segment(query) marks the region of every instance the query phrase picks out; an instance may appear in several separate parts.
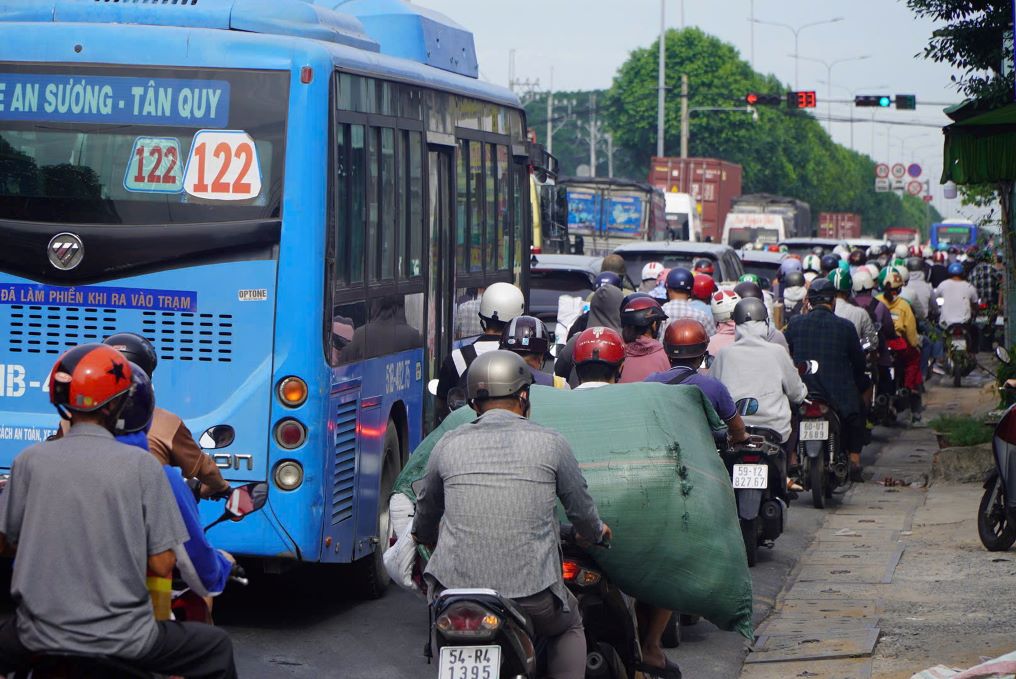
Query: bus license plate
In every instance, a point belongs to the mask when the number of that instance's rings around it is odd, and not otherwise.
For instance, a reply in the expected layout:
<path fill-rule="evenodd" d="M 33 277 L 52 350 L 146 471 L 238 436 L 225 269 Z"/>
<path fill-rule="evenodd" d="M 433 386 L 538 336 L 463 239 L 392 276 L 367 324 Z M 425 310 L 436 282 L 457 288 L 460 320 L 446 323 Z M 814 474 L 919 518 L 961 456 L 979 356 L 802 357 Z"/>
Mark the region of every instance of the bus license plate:
<path fill-rule="evenodd" d="M 733 467 L 733 477 L 732 481 L 734 489 L 766 489 L 768 478 L 768 466 L 760 464 L 735 464 Z"/>
<path fill-rule="evenodd" d="M 439 665 L 439 679 L 498 679 L 500 667 L 500 646 L 475 646 L 453 647 L 446 646 L 441 649 Z"/>
<path fill-rule="evenodd" d="M 801 422 L 800 431 L 800 439 L 803 441 L 810 441 L 827 440 L 829 436 L 829 422 L 825 420 L 811 420 Z"/>
<path fill-rule="evenodd" d="M 967 339 L 952 339 L 952 349 L 959 351 L 967 351 Z"/>

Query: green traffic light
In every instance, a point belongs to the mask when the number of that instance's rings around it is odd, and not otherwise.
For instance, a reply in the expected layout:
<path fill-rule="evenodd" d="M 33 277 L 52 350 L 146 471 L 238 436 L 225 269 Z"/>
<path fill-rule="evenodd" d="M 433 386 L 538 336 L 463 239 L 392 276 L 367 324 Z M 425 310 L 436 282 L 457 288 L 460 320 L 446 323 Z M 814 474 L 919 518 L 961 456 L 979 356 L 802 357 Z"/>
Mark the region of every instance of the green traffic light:
<path fill-rule="evenodd" d="M 889 107 L 891 103 L 891 98 L 888 96 L 881 96 L 878 101 L 878 105 L 881 107 Z"/>

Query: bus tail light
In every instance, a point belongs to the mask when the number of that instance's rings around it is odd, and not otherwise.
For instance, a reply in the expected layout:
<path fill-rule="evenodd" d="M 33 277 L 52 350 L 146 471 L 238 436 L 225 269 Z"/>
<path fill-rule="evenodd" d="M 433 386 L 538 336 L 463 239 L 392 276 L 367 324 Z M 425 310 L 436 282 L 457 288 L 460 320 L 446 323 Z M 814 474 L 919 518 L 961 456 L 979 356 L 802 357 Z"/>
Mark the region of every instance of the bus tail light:
<path fill-rule="evenodd" d="M 303 478 L 303 471 L 302 467 L 298 462 L 291 460 L 287 460 L 280 463 L 275 469 L 273 477 L 276 485 L 282 490 L 289 491 L 296 489 L 302 484 Z"/>
<path fill-rule="evenodd" d="M 308 387 L 305 381 L 298 377 L 292 376 L 282 379 L 277 386 L 277 394 L 281 402 L 288 407 L 297 407 L 303 404 L 307 400 L 308 394 Z"/>
<path fill-rule="evenodd" d="M 285 449 L 290 450 L 297 448 L 306 441 L 307 431 L 303 424 L 294 419 L 285 419 L 276 424 L 275 431 L 275 438 L 279 446 Z"/>

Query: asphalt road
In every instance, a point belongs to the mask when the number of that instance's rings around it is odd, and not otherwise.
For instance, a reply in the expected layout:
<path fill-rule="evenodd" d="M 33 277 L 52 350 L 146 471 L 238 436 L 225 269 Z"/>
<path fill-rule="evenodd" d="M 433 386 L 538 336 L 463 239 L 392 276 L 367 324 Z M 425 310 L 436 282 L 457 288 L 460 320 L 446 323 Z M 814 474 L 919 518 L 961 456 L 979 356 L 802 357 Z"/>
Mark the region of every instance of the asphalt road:
<path fill-rule="evenodd" d="M 340 677 L 352 679 L 416 679 L 436 676 L 436 668 L 428 667 L 422 653 L 427 634 L 427 610 L 422 598 L 394 587 L 379 601 L 362 601 L 342 588 L 342 573 L 300 572 L 286 576 L 252 577 L 251 587 L 226 594 L 219 602 L 217 621 L 228 630 L 235 642 L 241 677 L 267 678 L 284 677 Z M 823 511 L 813 509 L 806 493 L 791 505 L 787 530 L 771 550 L 760 550 L 757 566 L 752 569 L 756 626 L 767 616 L 788 575 L 823 520 Z M 682 628 L 683 644 L 669 653 L 687 677 L 730 677 L 738 675 L 746 650 L 746 641 L 735 633 L 721 631 L 707 621 L 701 621 L 692 626 Z M 871 464 L 891 430 L 878 429 L 874 443 L 865 450 L 865 464 Z"/>

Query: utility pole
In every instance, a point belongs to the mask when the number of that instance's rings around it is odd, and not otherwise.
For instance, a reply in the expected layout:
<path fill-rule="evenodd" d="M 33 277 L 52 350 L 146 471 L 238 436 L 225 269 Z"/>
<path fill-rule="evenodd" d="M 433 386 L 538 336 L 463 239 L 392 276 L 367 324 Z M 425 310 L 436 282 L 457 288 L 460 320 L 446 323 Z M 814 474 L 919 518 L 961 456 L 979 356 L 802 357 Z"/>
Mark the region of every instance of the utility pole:
<path fill-rule="evenodd" d="M 665 81 L 665 39 L 666 27 L 665 0 L 660 0 L 660 25 L 658 67 L 658 105 L 657 128 L 657 156 L 663 157 L 664 153 L 665 127 L 665 94 L 666 90 Z"/>
<path fill-rule="evenodd" d="M 688 102 L 689 90 L 689 83 L 687 74 L 681 74 L 681 130 L 680 128 L 681 139 L 680 148 L 681 158 L 688 158 L 689 129 L 689 118 L 690 118 Z"/>
<path fill-rule="evenodd" d="M 597 165 L 596 146 L 598 139 L 598 127 L 596 113 L 596 95 L 595 92 L 591 94 L 590 107 L 590 122 L 589 129 L 590 151 L 590 177 L 595 178 L 597 175 Z"/>
<path fill-rule="evenodd" d="M 608 177 L 612 179 L 614 175 L 613 162 L 613 155 L 614 151 L 613 144 L 613 134 L 608 132 L 605 136 L 607 141 L 608 165 Z"/>
<path fill-rule="evenodd" d="M 554 104 L 553 76 L 555 71 L 551 65 L 550 76 L 550 84 L 547 96 L 547 110 L 546 114 L 547 120 L 546 126 L 547 152 L 552 154 L 553 150 L 553 126 Z"/>
<path fill-rule="evenodd" d="M 754 43 L 754 27 L 755 23 L 754 12 L 754 0 L 750 0 L 750 13 L 749 17 L 750 29 L 750 65 L 753 71 L 754 69 L 754 58 L 755 54 Z"/>

